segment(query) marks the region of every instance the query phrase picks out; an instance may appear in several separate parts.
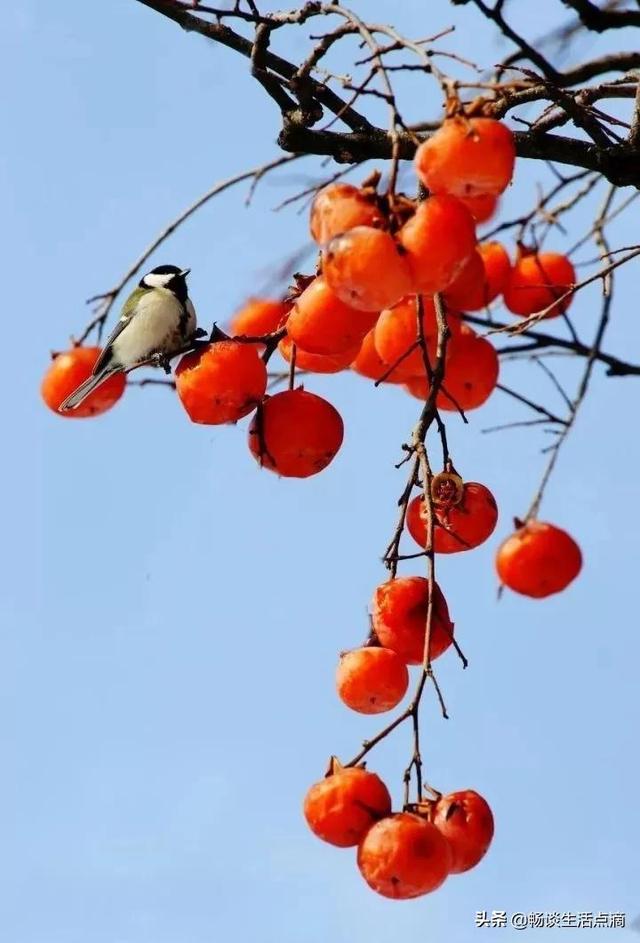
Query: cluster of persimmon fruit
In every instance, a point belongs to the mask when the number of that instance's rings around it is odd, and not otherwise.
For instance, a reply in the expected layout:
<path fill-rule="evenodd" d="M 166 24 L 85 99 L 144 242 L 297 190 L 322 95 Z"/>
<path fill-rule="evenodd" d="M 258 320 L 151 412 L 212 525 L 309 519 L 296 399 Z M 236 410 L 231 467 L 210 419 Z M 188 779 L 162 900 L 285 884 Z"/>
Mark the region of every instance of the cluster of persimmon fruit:
<path fill-rule="evenodd" d="M 329 401 L 295 384 L 295 373 L 328 374 L 351 370 L 377 384 L 395 384 L 425 402 L 439 343 L 435 296 L 442 298 L 449 333 L 442 382 L 434 402 L 441 411 L 473 411 L 485 403 L 498 384 L 499 358 L 490 339 L 475 332 L 463 316 L 486 308 L 501 297 L 507 310 L 518 316 L 558 317 L 568 310 L 577 278 L 568 257 L 518 244 L 514 259 L 499 241 L 477 241 L 476 225 L 490 219 L 513 176 L 516 154 L 513 134 L 494 118 L 464 112 L 458 107 L 445 119 L 440 129 L 418 147 L 414 163 L 422 198 L 379 192 L 379 174 L 357 186 L 338 181 L 319 190 L 310 208 L 310 234 L 320 250 L 315 274 L 298 276 L 284 300 L 252 298 L 233 316 L 226 334 L 216 328 L 208 343 L 198 343 L 180 361 L 174 374 L 178 398 L 192 422 L 212 425 L 236 422 L 251 415 L 247 447 L 259 463 L 281 476 L 305 478 L 326 469 L 342 445 L 344 430 L 341 415 Z M 358 845 L 358 866 L 371 888 L 388 897 L 415 897 L 437 888 L 449 874 L 469 870 L 484 856 L 493 835 L 493 817 L 485 800 L 472 790 L 424 798 L 394 814 L 387 788 L 378 776 L 359 766 L 342 767 L 334 757 L 326 778 L 309 790 L 303 811 L 311 828 L 320 837 L 337 846 Z M 428 610 L 431 615 L 429 658 L 434 661 L 452 645 L 454 628 L 442 590 L 421 576 L 396 577 L 376 588 L 371 611 L 372 632 L 365 646 L 342 654 L 337 673 L 338 694 L 347 706 L 366 715 L 391 710 L 406 696 L 409 665 L 423 664 Z M 495 529 L 498 513 L 494 497 L 484 484 L 462 480 L 451 465 L 431 481 L 432 527 L 422 493 L 412 498 L 406 509 L 406 529 L 421 548 L 444 554 L 467 551 L 485 542 Z M 561 591 L 576 577 L 582 566 L 580 548 L 565 530 L 534 519 L 521 522 L 497 551 L 496 566 L 502 584 L 533 598 Z M 41 386 L 44 401 L 53 411 L 91 372 L 100 348 L 77 346 L 55 356 Z M 125 377 L 115 375 L 100 386 L 77 410 L 61 414 L 71 418 L 98 415 L 115 405 L 125 390 Z M 267 363 L 276 349 L 290 365 L 290 388 L 269 395 Z"/>

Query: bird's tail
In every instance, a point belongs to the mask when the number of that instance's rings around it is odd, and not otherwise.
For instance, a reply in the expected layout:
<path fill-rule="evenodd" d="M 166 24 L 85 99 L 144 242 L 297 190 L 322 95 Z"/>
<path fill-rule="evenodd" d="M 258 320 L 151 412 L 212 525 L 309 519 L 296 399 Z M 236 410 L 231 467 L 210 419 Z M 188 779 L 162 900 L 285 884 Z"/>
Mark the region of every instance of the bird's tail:
<path fill-rule="evenodd" d="M 59 405 L 58 411 L 61 412 L 72 410 L 76 408 L 99 386 L 110 376 L 116 371 L 112 369 L 104 369 L 97 374 L 90 377 L 85 381 Z"/>

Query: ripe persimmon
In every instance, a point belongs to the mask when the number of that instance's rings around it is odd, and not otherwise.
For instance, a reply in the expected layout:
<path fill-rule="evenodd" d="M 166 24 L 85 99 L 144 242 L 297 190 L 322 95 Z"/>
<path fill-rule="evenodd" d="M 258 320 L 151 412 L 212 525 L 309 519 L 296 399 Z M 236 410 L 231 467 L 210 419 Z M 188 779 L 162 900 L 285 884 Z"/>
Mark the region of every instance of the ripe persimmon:
<path fill-rule="evenodd" d="M 521 526 L 500 545 L 496 557 L 496 567 L 501 583 L 518 593 L 535 598 L 543 598 L 563 590 L 578 576 L 582 567 L 582 554 L 575 540 L 565 531 L 551 524 L 531 519 Z"/>
<path fill-rule="evenodd" d="M 469 211 L 459 200 L 447 194 L 436 194 L 418 205 L 416 211 L 398 233 L 398 241 L 405 251 L 413 283 L 413 291 L 431 294 L 442 291 L 450 285 L 474 250 L 476 241 L 474 221 Z"/>
<path fill-rule="evenodd" d="M 499 203 L 499 198 L 492 194 L 482 194 L 475 196 L 468 197 L 460 196 L 458 197 L 464 204 L 470 212 L 476 223 L 481 223 L 489 221 L 497 211 Z"/>
<path fill-rule="evenodd" d="M 361 841 L 374 823 L 388 815 L 391 810 L 391 799 L 386 786 L 376 774 L 360 767 L 342 767 L 332 760 L 332 770 L 324 779 L 310 787 L 304 799 L 303 812 L 308 825 L 316 836 L 329 843 L 339 847 L 348 847 L 356 845 Z"/>
<path fill-rule="evenodd" d="M 453 553 L 475 548 L 487 540 L 494 530 L 498 519 L 498 509 L 492 492 L 482 484 L 474 482 L 465 482 L 462 489 L 462 498 L 460 502 L 450 507 L 434 507 L 433 549 L 439 553 Z M 421 547 L 425 548 L 427 537 L 427 527 L 426 512 L 423 496 L 418 494 L 408 505 L 406 523 L 411 535 Z"/>
<path fill-rule="evenodd" d="M 477 865 L 487 852 L 494 834 L 494 821 L 492 811 L 485 799 L 473 790 L 462 790 L 442 796 L 432 804 L 429 819 L 447 840 L 452 856 L 450 873 L 462 873 Z"/>
<path fill-rule="evenodd" d="M 451 851 L 448 842 L 439 830 L 425 818 L 412 813 L 402 812 L 385 818 L 373 825 L 359 845 L 357 860 L 361 874 L 372 889 L 383 896 L 395 899 L 415 898 L 435 890 L 443 883 L 450 871 Z"/>
<path fill-rule="evenodd" d="M 344 428 L 341 416 L 331 404 L 322 398 L 301 388 L 287 390 L 265 398 L 252 421 L 249 431 L 249 449 L 261 465 L 285 477 L 305 478 L 318 473 L 328 466 L 338 452 L 343 440 Z"/>
<path fill-rule="evenodd" d="M 378 205 L 375 192 L 371 190 L 364 190 L 347 183 L 334 183 L 325 187 L 318 192 L 312 203 L 310 214 L 310 229 L 312 237 L 318 245 L 324 245 L 335 236 L 359 226 L 369 226 L 379 228 L 384 225 L 384 217 Z"/>
<path fill-rule="evenodd" d="M 310 353 L 319 354 L 338 354 L 353 348 L 361 342 L 365 335 L 374 325 L 378 316 L 376 312 L 358 310 L 344 303 L 331 289 L 323 277 L 319 276 L 313 280 L 297 298 L 292 308 L 287 321 L 287 332 L 292 341 L 300 348 Z"/>
<path fill-rule="evenodd" d="M 103 382 L 75 409 L 59 412 L 59 408 L 63 401 L 91 376 L 95 364 L 101 353 L 101 348 L 77 346 L 67 351 L 54 354 L 53 359 L 43 378 L 41 386 L 41 395 L 46 405 L 55 413 L 66 418 L 87 418 L 99 415 L 107 411 L 121 398 L 126 386 L 125 374 L 115 374 Z"/>
<path fill-rule="evenodd" d="M 266 335 L 274 332 L 285 323 L 291 303 L 256 297 L 251 297 L 244 304 L 233 316 L 230 322 L 230 333 L 234 335 L 244 335 L 249 337 Z"/>
<path fill-rule="evenodd" d="M 417 148 L 414 162 L 417 175 L 427 189 L 434 193 L 448 193 L 460 197 L 475 197 L 487 194 L 497 196 L 504 191 L 512 179 L 516 154 L 513 134 L 506 125 L 492 118 L 456 116 L 445 120 L 440 128 Z"/>
<path fill-rule="evenodd" d="M 263 398 L 267 381 L 267 371 L 257 345 L 230 340 L 222 340 L 208 344 L 203 348 L 187 354 L 182 358 L 175 372 L 177 394 L 192 422 L 212 425 L 236 422 L 254 410 Z"/>
<path fill-rule="evenodd" d="M 470 410 L 478 407 L 486 401 L 496 387 L 499 370 L 498 354 L 489 340 L 479 336 L 464 323 L 460 333 L 450 339 L 448 346 L 443 389 L 439 391 L 436 402 L 440 409 L 449 411 L 456 410 L 458 406 L 464 410 Z"/>
<path fill-rule="evenodd" d="M 517 258 L 504 287 L 504 302 L 509 311 L 517 315 L 528 316 L 549 308 L 543 317 L 554 318 L 567 311 L 573 299 L 573 295 L 562 296 L 576 284 L 576 272 L 571 262 L 565 255 L 554 252 L 536 252 L 520 246 Z"/>
<path fill-rule="evenodd" d="M 296 346 L 296 365 L 297 369 L 320 374 L 333 374 L 349 368 L 354 358 L 360 349 L 360 344 L 336 354 L 325 355 L 310 353 Z M 293 343 L 289 337 L 285 337 L 278 343 L 278 349 L 285 361 L 290 362 Z"/>
<path fill-rule="evenodd" d="M 421 664 L 423 660 L 426 632 L 426 624 L 429 600 L 429 581 L 422 576 L 400 577 L 387 581 L 376 588 L 371 604 L 373 629 L 382 646 L 392 649 L 408 664 Z M 454 625 L 450 620 L 446 600 L 438 585 L 434 583 L 430 645 L 430 657 L 432 661 L 441 655 L 452 643 Z"/>
<path fill-rule="evenodd" d="M 390 233 L 368 226 L 359 226 L 333 238 L 328 244 L 323 254 L 323 274 L 329 286 L 344 303 L 364 311 L 379 311 L 395 303 L 413 289 L 408 263 L 399 245 Z"/>
<path fill-rule="evenodd" d="M 362 376 L 375 381 L 379 380 L 387 371 L 389 366 L 379 355 L 376 349 L 374 340 L 375 332 L 375 327 L 364 338 L 357 354 L 351 365 L 352 370 Z M 394 377 L 388 377 L 387 382 L 394 382 Z"/>
<path fill-rule="evenodd" d="M 486 304 L 490 303 L 499 295 L 503 293 L 511 273 L 511 264 L 508 253 L 501 243 L 493 241 L 478 244 L 478 251 L 484 263 L 485 279 L 485 292 Z"/>
<path fill-rule="evenodd" d="M 349 651 L 341 654 L 336 676 L 336 685 L 339 697 L 350 708 L 363 714 L 376 714 L 392 709 L 402 700 L 408 687 L 409 677 L 406 664 L 395 651 L 381 646 L 371 645 Z"/>
<path fill-rule="evenodd" d="M 382 311 L 375 325 L 373 336 L 375 348 L 380 358 L 389 366 L 395 364 L 392 375 L 395 380 L 404 380 L 415 375 L 426 373 L 422 353 L 417 345 L 418 331 L 418 319 L 416 295 L 409 295 L 394 305 Z M 434 355 L 437 338 L 437 328 L 434 305 L 431 297 L 424 295 L 422 299 L 422 328 L 430 357 Z"/>
<path fill-rule="evenodd" d="M 461 311 L 476 311 L 482 309 L 489 303 L 484 264 L 482 257 L 476 248 L 467 259 L 455 278 L 444 292 L 444 299 L 447 305 Z"/>

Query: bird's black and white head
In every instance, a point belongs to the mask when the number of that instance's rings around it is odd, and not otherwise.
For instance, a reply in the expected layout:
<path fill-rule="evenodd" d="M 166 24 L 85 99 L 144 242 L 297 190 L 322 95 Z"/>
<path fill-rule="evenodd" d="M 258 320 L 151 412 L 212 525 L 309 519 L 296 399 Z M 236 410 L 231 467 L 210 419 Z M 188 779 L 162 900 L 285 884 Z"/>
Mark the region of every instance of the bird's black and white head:
<path fill-rule="evenodd" d="M 138 287 L 149 289 L 158 288 L 163 288 L 172 292 L 180 301 L 184 303 L 188 296 L 188 291 L 186 283 L 186 278 L 190 271 L 189 269 L 182 269 L 173 265 L 161 265 L 156 267 L 142 278 Z"/>

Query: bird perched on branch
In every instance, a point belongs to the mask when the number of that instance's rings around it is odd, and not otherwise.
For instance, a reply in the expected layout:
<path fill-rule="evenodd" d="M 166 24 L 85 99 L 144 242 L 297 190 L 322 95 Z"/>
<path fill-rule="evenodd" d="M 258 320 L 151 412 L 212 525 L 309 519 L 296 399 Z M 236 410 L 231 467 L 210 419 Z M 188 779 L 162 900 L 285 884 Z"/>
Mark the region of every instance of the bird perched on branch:
<path fill-rule="evenodd" d="M 188 294 L 186 279 L 190 269 L 182 270 L 173 265 L 160 265 L 145 275 L 124 303 L 121 316 L 94 367 L 92 375 L 75 390 L 59 407 L 60 411 L 76 409 L 105 379 L 117 373 L 125 373 L 144 364 L 156 364 L 167 368 L 170 358 L 181 351 L 202 332 L 197 331 L 196 313 Z"/>

